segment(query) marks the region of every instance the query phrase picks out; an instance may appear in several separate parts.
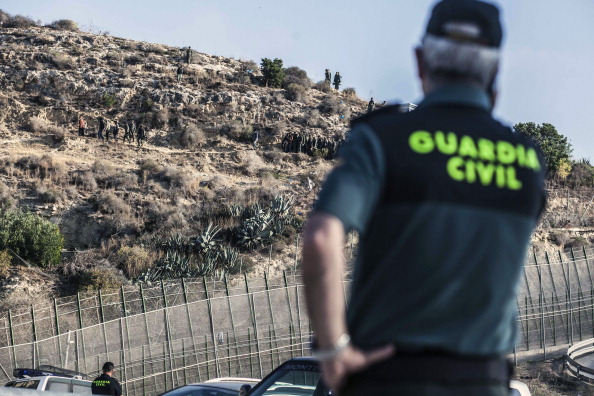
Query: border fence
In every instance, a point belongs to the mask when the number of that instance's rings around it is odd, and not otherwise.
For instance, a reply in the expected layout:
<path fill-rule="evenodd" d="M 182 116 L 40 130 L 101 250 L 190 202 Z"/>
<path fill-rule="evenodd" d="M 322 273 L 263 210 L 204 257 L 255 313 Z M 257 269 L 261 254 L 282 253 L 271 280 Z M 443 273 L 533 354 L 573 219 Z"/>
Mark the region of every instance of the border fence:
<path fill-rule="evenodd" d="M 231 279 L 188 279 L 148 286 L 127 286 L 115 291 L 105 291 L 54 300 L 52 306 L 33 306 L 28 309 L 10 311 L 0 317 L 0 377 L 8 380 L 13 368 L 53 364 L 95 375 L 106 360 L 114 362 L 120 371 L 116 375 L 123 381 L 126 395 L 153 395 L 180 385 L 222 376 L 235 376 L 261 378 L 285 359 L 309 353 L 310 323 L 305 311 L 303 288 L 294 274 L 270 280 L 265 273 L 262 279 L 249 279 L 245 276 Z M 521 339 L 515 352 L 532 352 L 546 355 L 548 348 L 558 347 L 594 337 L 594 247 L 553 254 L 532 252 L 526 261 L 518 297 L 519 326 Z"/>

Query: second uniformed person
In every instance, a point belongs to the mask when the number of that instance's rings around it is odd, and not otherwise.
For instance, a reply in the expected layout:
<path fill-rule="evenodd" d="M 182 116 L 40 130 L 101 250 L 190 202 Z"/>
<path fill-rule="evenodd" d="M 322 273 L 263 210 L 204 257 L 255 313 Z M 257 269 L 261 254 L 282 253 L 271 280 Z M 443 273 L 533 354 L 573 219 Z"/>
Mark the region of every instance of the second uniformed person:
<path fill-rule="evenodd" d="M 113 362 L 105 362 L 102 369 L 103 374 L 98 377 L 93 381 L 91 386 L 92 394 L 99 395 L 109 395 L 122 396 L 122 389 L 120 384 L 117 379 L 113 378 L 113 374 L 115 370 Z"/>

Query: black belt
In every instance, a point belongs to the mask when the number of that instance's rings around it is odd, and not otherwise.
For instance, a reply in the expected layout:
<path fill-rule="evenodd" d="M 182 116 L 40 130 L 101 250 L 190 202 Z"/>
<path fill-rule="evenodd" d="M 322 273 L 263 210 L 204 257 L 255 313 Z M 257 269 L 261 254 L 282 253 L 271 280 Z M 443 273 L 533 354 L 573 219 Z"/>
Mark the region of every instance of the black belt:
<path fill-rule="evenodd" d="M 450 383 L 463 382 L 499 383 L 508 384 L 512 373 L 512 367 L 509 361 L 501 357 L 470 357 L 441 353 L 428 352 L 414 353 L 404 353 L 397 350 L 396 354 L 387 360 L 371 366 L 364 371 L 353 375 L 353 380 L 368 380 L 382 382 L 388 381 L 393 382 L 446 382 Z"/>

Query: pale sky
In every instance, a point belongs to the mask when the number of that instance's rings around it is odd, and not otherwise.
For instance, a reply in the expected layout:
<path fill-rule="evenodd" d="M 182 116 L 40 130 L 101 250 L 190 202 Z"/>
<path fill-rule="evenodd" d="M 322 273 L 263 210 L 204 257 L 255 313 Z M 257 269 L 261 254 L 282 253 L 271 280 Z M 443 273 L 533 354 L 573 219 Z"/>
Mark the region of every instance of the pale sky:
<path fill-rule="evenodd" d="M 342 88 L 354 87 L 361 98 L 366 100 L 373 95 L 375 102 L 418 102 L 422 96 L 413 61 L 412 50 L 422 35 L 433 0 L 304 0 L 294 1 L 272 0 L 169 0 L 2 0 L 0 8 L 11 14 L 21 14 L 46 23 L 59 19 L 72 19 L 85 29 L 98 29 L 119 37 L 178 46 L 189 46 L 200 52 L 259 62 L 263 57 L 283 59 L 285 67 L 297 66 L 305 70 L 314 81 L 322 80 L 325 67 L 342 75 Z M 505 123 L 529 122 L 553 124 L 560 133 L 568 137 L 574 149 L 573 157 L 594 160 L 594 0 L 498 0 L 492 2 L 500 6 L 504 28 L 503 58 L 498 82 L 499 98 L 494 115 Z"/>

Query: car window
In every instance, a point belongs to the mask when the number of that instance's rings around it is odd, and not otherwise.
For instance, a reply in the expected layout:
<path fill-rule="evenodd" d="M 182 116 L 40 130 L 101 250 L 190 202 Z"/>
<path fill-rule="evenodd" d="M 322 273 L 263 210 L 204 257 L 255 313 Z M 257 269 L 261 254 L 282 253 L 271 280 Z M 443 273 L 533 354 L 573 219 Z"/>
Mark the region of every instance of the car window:
<path fill-rule="evenodd" d="M 298 396 L 309 396 L 328 395 L 328 392 L 320 381 L 321 375 L 318 365 L 304 364 L 288 364 L 275 372 L 272 376 L 267 379 L 265 383 L 256 390 L 252 395 Z"/>
<path fill-rule="evenodd" d="M 70 381 L 66 380 L 59 380 L 49 379 L 45 390 L 47 391 L 58 392 L 69 392 Z"/>
<path fill-rule="evenodd" d="M 92 394 L 92 390 L 90 385 L 85 385 L 73 383 L 73 393 L 76 394 Z"/>
<path fill-rule="evenodd" d="M 510 391 L 509 396 L 521 396 L 520 392 L 516 389 L 510 389 Z"/>
<path fill-rule="evenodd" d="M 5 386 L 19 388 L 33 389 L 37 389 L 40 382 L 40 380 L 31 380 L 29 381 L 14 381 L 7 384 Z"/>

